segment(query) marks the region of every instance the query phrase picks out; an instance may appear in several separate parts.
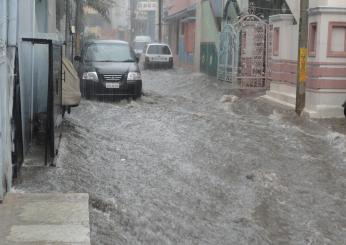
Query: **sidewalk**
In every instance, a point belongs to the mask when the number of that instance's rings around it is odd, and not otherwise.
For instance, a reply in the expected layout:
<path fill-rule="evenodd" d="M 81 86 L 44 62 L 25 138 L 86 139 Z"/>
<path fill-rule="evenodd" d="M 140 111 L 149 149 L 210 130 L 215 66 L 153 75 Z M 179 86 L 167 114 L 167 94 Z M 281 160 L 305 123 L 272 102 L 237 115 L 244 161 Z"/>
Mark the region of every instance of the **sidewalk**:
<path fill-rule="evenodd" d="M 36 244 L 45 245 L 51 244 L 58 245 L 67 245 L 71 244 L 78 245 L 90 245 L 89 209 L 88 202 L 89 196 L 85 194 L 27 194 L 9 193 L 5 198 L 4 204 L 0 204 L 0 243 L 3 245 L 32 245 Z"/>

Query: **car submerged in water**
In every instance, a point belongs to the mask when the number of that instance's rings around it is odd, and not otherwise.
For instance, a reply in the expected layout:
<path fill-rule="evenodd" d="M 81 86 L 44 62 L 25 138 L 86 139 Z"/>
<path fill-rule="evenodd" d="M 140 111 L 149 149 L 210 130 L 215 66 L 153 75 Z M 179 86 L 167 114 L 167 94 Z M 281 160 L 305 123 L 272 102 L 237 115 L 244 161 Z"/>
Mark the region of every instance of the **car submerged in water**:
<path fill-rule="evenodd" d="M 81 79 L 81 88 L 82 96 L 88 99 L 91 98 L 111 98 L 121 96 L 131 96 L 135 99 L 141 97 L 142 91 L 142 82 L 141 73 L 138 64 L 138 59 L 130 46 L 127 42 L 114 40 L 96 40 L 94 41 L 89 41 L 84 45 L 81 56 L 76 56 L 75 60 L 80 62 L 79 67 L 79 75 Z"/>

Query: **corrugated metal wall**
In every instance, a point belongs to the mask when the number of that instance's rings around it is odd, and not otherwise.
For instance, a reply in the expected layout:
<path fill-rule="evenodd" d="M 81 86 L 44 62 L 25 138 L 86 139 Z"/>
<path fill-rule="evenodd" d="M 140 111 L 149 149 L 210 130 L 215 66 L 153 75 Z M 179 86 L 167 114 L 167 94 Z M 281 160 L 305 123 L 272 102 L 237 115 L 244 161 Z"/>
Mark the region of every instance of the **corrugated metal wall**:
<path fill-rule="evenodd" d="M 34 14 L 35 12 L 35 1 L 31 0 L 19 0 L 18 7 L 19 16 L 18 33 L 19 38 L 18 40 L 19 62 L 20 77 L 21 95 L 22 123 L 23 137 L 24 151 L 27 150 L 32 138 L 31 131 L 32 126 L 31 121 L 33 113 L 33 81 L 34 75 L 33 70 L 35 58 L 32 44 L 21 40 L 23 37 L 30 38 L 34 38 L 35 26 Z"/>
<path fill-rule="evenodd" d="M 0 152 L 0 200 L 3 199 L 4 192 L 8 191 L 11 185 L 12 179 L 12 172 L 11 151 L 12 147 L 11 142 L 11 128 L 12 106 L 12 86 L 14 67 L 15 47 L 11 47 L 7 46 L 7 34 L 9 17 L 16 17 L 14 16 L 9 16 L 8 10 L 11 5 L 12 8 L 14 1 L 8 0 L 0 1 L 0 82 Z"/>
<path fill-rule="evenodd" d="M 45 112 L 47 109 L 48 73 L 48 45 L 33 44 L 29 42 L 23 42 L 21 38 L 41 38 L 58 40 L 58 36 L 55 34 L 48 34 L 48 30 L 55 28 L 46 23 L 56 23 L 47 19 L 55 17 L 49 14 L 49 8 L 54 6 L 53 1 L 23 0 L 19 0 L 19 23 L 18 27 L 19 35 L 18 47 L 19 51 L 19 62 L 21 94 L 22 110 L 23 136 L 24 152 L 25 152 L 29 149 L 32 139 L 33 124 L 32 123 L 34 114 L 40 112 Z"/>
<path fill-rule="evenodd" d="M 2 199 L 4 191 L 4 177 L 5 179 L 4 173 L 5 167 L 4 163 L 5 143 L 4 141 L 5 137 L 5 122 L 6 118 L 4 101 L 5 91 L 4 87 L 4 83 L 7 79 L 6 60 L 6 45 L 5 38 L 6 40 L 7 22 L 7 12 L 6 1 L 1 1 L 0 4 L 0 200 Z"/>
<path fill-rule="evenodd" d="M 42 38 L 58 40 L 55 27 L 55 0 L 0 0 L 0 106 L 0 200 L 2 200 L 4 192 L 10 188 L 12 180 L 12 167 L 11 154 L 12 150 L 11 133 L 11 122 L 13 102 L 13 81 L 14 65 L 16 46 L 18 47 L 19 69 L 21 92 L 21 100 L 22 122 L 24 152 L 28 149 L 31 143 L 32 137 L 32 121 L 34 113 L 46 110 L 47 100 L 48 78 L 48 50 L 47 46 L 39 45 L 34 45 L 28 42 L 23 42 L 21 38 Z M 6 49 L 7 33 L 7 27 L 11 26 L 9 46 Z M 52 31 L 52 35 L 47 33 Z M 15 27 L 18 27 L 17 32 Z"/>

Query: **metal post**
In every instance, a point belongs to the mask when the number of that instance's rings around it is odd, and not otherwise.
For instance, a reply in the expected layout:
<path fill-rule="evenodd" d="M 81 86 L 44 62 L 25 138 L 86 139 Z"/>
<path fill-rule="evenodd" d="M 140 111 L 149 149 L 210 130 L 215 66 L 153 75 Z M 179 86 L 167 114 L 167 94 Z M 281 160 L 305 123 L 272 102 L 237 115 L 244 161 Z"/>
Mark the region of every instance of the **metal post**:
<path fill-rule="evenodd" d="M 158 8 L 158 13 L 159 25 L 158 30 L 159 42 L 162 42 L 162 0 L 158 0 L 159 4 L 158 5 L 159 10 Z"/>
<path fill-rule="evenodd" d="M 299 35 L 298 58 L 297 79 L 296 102 L 296 114 L 301 115 L 304 109 L 305 105 L 305 90 L 307 78 L 307 65 L 308 53 L 307 49 L 308 33 L 308 18 L 309 0 L 300 0 L 300 12 L 299 31 Z"/>

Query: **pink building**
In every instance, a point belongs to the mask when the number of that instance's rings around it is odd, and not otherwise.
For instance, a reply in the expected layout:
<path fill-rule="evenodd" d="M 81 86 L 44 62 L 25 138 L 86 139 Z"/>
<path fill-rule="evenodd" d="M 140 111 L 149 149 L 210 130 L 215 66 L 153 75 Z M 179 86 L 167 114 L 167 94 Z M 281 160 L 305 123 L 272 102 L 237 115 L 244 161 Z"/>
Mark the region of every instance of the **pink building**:
<path fill-rule="evenodd" d="M 196 23 L 196 12 L 197 0 L 168 0 L 165 7 L 167 10 L 167 16 L 164 18 L 167 25 L 166 31 L 167 29 L 168 40 L 173 52 L 175 56 L 175 63 L 188 67 L 193 68 L 195 61 L 195 45 Z"/>
<path fill-rule="evenodd" d="M 341 106 L 346 99 L 346 1 L 334 0 L 310 0 L 309 17 L 308 64 L 308 80 L 306 84 L 306 103 L 305 112 L 312 117 L 322 118 L 333 117 L 343 117 L 343 109 Z M 273 45 L 272 80 L 270 90 L 265 97 L 291 106 L 295 106 L 295 99 L 297 75 L 298 40 L 299 0 L 291 0 L 286 2 L 289 2 L 293 15 L 279 15 L 271 16 L 270 21 L 273 26 Z"/>

